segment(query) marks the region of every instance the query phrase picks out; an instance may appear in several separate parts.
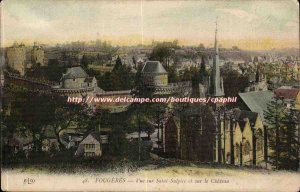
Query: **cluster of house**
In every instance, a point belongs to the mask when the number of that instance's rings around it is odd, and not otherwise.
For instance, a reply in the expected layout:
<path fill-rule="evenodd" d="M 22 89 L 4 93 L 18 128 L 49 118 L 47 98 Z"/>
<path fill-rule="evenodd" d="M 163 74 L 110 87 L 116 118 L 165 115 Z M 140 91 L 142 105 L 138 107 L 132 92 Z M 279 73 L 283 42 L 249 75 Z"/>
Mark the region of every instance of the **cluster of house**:
<path fill-rule="evenodd" d="M 264 119 L 264 112 L 267 108 L 267 103 L 275 97 L 282 99 L 288 108 L 292 106 L 299 111 L 300 107 L 300 87 L 294 86 L 283 86 L 272 91 L 267 90 L 266 75 L 266 66 L 260 65 L 261 73 L 256 77 L 259 59 L 253 58 L 253 67 L 251 64 L 248 70 L 255 74 L 252 79 L 256 82 L 250 86 L 247 92 L 239 94 L 239 108 L 228 110 L 225 105 L 194 105 L 183 108 L 179 114 L 174 110 L 163 115 L 164 117 L 161 122 L 156 124 L 155 138 L 146 134 L 141 135 L 142 140 L 149 142 L 149 140 L 153 141 L 153 146 L 169 157 L 206 162 L 215 162 L 232 164 L 237 165 L 261 165 L 266 164 L 269 151 L 267 133 L 268 126 Z M 78 96 L 111 97 L 124 96 L 133 97 L 131 90 L 127 90 L 112 92 L 107 92 L 101 89 L 98 85 L 95 77 L 90 77 L 80 66 L 74 66 L 67 69 L 67 72 L 62 76 L 60 84 L 52 87 L 54 92 L 65 95 L 72 96 Z M 168 73 L 159 61 L 140 61 L 143 63 L 142 74 L 143 85 L 154 90 L 154 95 L 165 96 L 175 95 L 184 96 L 189 96 L 192 92 L 192 87 L 190 82 L 168 83 Z M 75 156 L 98 157 L 102 156 L 109 141 L 109 136 L 110 128 L 103 128 L 86 134 L 75 132 L 66 132 L 68 138 L 64 143 L 67 148 L 76 148 Z M 215 45 L 211 62 L 211 67 L 212 71 L 207 84 L 200 84 L 199 87 L 200 96 L 220 97 L 224 96 L 224 90 L 223 81 L 220 70 L 221 62 L 219 55 L 219 50 L 217 40 L 217 28 L 216 30 Z M 54 140 L 49 137 L 45 143 L 44 150 L 49 151 Z M 22 148 L 20 143 L 15 140 L 8 144 L 16 150 Z M 125 135 L 128 140 L 139 139 L 138 132 Z M 119 112 L 126 109 L 126 105 L 122 110 L 116 110 L 121 106 L 113 105 L 114 106 L 105 105 L 110 107 L 111 112 Z M 299 65 L 297 60 L 292 66 L 293 70 L 292 77 L 295 69 L 299 79 L 299 69 L 294 68 Z M 95 105 L 94 107 L 103 107 L 103 103 L 102 106 Z"/>

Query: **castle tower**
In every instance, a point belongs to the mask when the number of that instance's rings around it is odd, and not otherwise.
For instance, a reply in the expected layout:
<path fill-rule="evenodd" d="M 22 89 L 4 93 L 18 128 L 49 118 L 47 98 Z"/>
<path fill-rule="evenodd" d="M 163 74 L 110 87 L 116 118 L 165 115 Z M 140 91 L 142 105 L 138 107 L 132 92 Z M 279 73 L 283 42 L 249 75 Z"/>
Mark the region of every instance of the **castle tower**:
<path fill-rule="evenodd" d="M 12 47 L 7 48 L 7 54 L 6 52 L 7 58 L 7 62 L 8 66 L 20 72 L 21 75 L 23 75 L 25 74 L 26 66 L 26 49 L 24 45 L 22 44 L 19 45 L 15 43 Z"/>
<path fill-rule="evenodd" d="M 213 61 L 213 65 L 212 74 L 210 78 L 210 84 L 209 95 L 218 97 L 219 96 L 224 96 L 223 83 L 223 81 L 220 75 L 220 71 L 219 56 L 219 51 L 217 37 L 217 21 L 216 23 L 215 40 L 215 51 Z"/>
<path fill-rule="evenodd" d="M 37 42 L 34 42 L 34 44 L 33 48 L 31 52 L 31 58 L 32 64 L 37 64 L 41 66 L 44 66 L 44 51 L 40 46 L 39 47 Z"/>

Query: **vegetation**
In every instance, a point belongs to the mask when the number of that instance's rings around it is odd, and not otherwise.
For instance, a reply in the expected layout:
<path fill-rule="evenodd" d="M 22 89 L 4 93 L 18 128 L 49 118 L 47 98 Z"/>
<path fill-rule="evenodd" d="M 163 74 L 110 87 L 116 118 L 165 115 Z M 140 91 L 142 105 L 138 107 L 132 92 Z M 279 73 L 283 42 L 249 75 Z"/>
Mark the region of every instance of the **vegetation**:
<path fill-rule="evenodd" d="M 237 71 L 224 71 L 223 74 L 224 88 L 225 96 L 234 96 L 238 95 L 239 92 L 243 92 L 248 85 L 249 81 L 247 76 L 240 75 Z"/>
<path fill-rule="evenodd" d="M 111 91 L 126 90 L 132 89 L 134 85 L 134 76 L 132 72 L 131 74 L 131 68 L 127 66 L 123 65 L 121 59 L 118 57 L 116 61 L 116 63 L 112 71 L 113 72 L 106 72 L 102 75 L 98 75 L 97 77 L 99 81 L 99 86 L 103 89 L 107 91 Z"/>
<path fill-rule="evenodd" d="M 299 165 L 299 156 L 298 158 L 299 143 L 296 126 L 297 118 L 295 113 L 292 108 L 288 109 L 284 106 L 283 102 L 278 100 L 274 100 L 269 103 L 266 111 L 264 112 L 266 121 L 268 124 L 268 135 L 271 152 L 269 156 L 269 162 L 277 169 L 297 170 Z"/>

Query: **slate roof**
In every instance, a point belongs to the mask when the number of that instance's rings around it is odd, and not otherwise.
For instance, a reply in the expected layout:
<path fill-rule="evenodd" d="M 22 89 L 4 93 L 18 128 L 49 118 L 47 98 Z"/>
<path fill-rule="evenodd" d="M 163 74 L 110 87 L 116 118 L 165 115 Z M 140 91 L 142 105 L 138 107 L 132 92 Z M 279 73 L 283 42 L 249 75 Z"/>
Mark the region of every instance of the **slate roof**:
<path fill-rule="evenodd" d="M 84 82 L 92 83 L 94 77 L 88 77 L 86 78 L 85 78 Z"/>
<path fill-rule="evenodd" d="M 246 124 L 246 119 L 249 119 L 250 125 L 253 126 L 254 126 L 255 123 L 258 116 L 258 114 L 259 113 L 250 111 L 242 110 L 241 110 L 237 108 L 233 110 L 234 118 L 239 122 L 241 130 L 243 131 L 244 128 Z"/>
<path fill-rule="evenodd" d="M 87 73 L 80 67 L 70 67 L 72 68 L 68 68 L 66 74 L 63 74 L 63 75 L 62 79 L 66 79 L 81 78 L 87 78 L 89 77 Z"/>
<path fill-rule="evenodd" d="M 142 73 L 167 73 L 167 72 L 160 62 L 158 61 L 147 61 L 144 66 L 142 70 Z"/>
<path fill-rule="evenodd" d="M 278 97 L 282 97 L 284 99 L 288 99 L 295 100 L 300 90 L 300 89 L 294 88 L 289 88 L 281 87 L 277 89 L 274 92 L 277 98 Z"/>
<path fill-rule="evenodd" d="M 92 132 L 88 135 L 90 135 L 96 139 L 100 144 L 101 142 L 100 132 L 99 131 L 95 131 L 93 132 Z"/>
<path fill-rule="evenodd" d="M 267 109 L 267 103 L 271 101 L 274 95 L 273 92 L 269 91 L 257 91 L 253 92 L 239 93 L 239 95 L 240 97 L 250 110 L 259 114 L 262 119 L 263 121 L 264 119 L 263 111 Z"/>

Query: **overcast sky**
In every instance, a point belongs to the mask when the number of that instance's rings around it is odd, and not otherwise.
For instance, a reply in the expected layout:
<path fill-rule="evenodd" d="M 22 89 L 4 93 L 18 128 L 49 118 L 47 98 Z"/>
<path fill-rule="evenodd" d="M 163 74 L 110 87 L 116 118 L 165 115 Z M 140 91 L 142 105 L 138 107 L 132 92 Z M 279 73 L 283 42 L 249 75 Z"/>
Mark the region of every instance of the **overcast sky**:
<path fill-rule="evenodd" d="M 178 39 L 182 45 L 195 45 L 202 43 L 209 47 L 213 45 L 216 16 L 218 19 L 220 45 L 224 47 L 238 46 L 245 49 L 263 49 L 289 47 L 299 47 L 299 12 L 296 0 L 250 1 L 216 1 L 212 0 L 202 1 L 147 1 L 143 0 L 130 1 L 64 0 L 3 0 L 2 5 L 2 22 L 3 42 L 6 46 L 16 42 L 31 43 L 36 40 L 45 43 L 53 43 L 69 41 L 104 39 L 120 45 L 132 45 L 141 43 L 148 44 L 153 40 L 171 40 Z"/>

